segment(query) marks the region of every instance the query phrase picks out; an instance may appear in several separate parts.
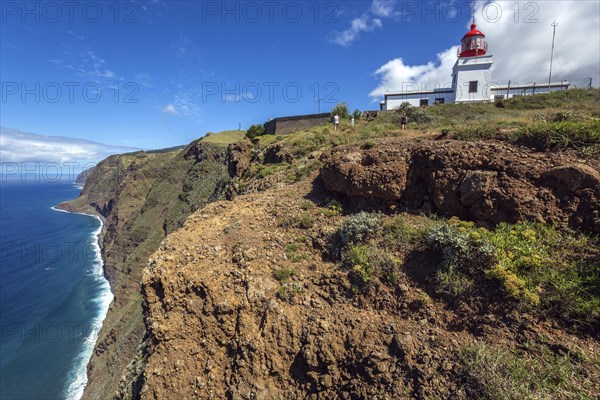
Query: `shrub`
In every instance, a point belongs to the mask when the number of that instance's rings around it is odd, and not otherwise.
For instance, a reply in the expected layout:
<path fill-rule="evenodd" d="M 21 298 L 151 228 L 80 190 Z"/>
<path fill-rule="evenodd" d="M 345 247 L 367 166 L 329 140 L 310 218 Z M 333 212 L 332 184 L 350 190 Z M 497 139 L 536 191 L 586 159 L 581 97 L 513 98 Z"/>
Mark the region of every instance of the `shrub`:
<path fill-rule="evenodd" d="M 405 102 L 397 109 L 397 113 L 401 115 L 404 113 L 406 113 L 408 119 L 408 123 L 428 123 L 432 121 L 432 119 L 428 110 L 428 109 L 420 107 L 415 107 L 411 106 L 409 102 Z"/>
<path fill-rule="evenodd" d="M 294 282 L 292 283 L 285 283 L 281 285 L 277 292 L 277 296 L 283 300 L 289 300 L 295 296 L 303 292 L 305 288 L 301 282 Z"/>
<path fill-rule="evenodd" d="M 320 208 L 318 212 L 319 212 L 320 215 L 327 217 L 333 217 L 342 215 L 343 211 L 343 207 L 341 203 L 339 201 L 335 200 L 329 200 L 325 208 Z"/>
<path fill-rule="evenodd" d="M 354 118 L 356 122 L 360 121 L 361 117 L 362 117 L 362 113 L 359 109 L 355 109 L 352 115 Z"/>
<path fill-rule="evenodd" d="M 436 226 L 429 230 L 426 235 L 426 241 L 435 248 L 442 252 L 442 268 L 447 269 L 453 267 L 459 268 L 462 272 L 471 276 L 479 275 L 485 271 L 486 267 L 492 263 L 493 257 L 493 249 L 485 242 L 481 238 L 481 234 L 485 231 L 483 228 L 477 229 L 472 222 L 459 221 L 458 219 L 452 219 L 447 223 Z"/>
<path fill-rule="evenodd" d="M 393 248 L 398 248 L 405 243 L 417 243 L 423 240 L 426 230 L 421 228 L 421 229 L 407 223 L 402 216 L 395 216 L 384 224 L 383 231 L 384 229 L 385 240 L 387 245 Z"/>
<path fill-rule="evenodd" d="M 291 278 L 296 275 L 297 271 L 295 269 L 291 268 L 280 268 L 276 270 L 273 273 L 274 278 L 281 283 L 283 283 L 287 281 Z"/>
<path fill-rule="evenodd" d="M 292 262 L 296 263 L 302 261 L 307 258 L 306 254 L 302 252 L 298 252 L 301 246 L 297 243 L 291 243 L 287 245 L 286 244 L 285 251 L 286 257 Z"/>
<path fill-rule="evenodd" d="M 395 284 L 398 279 L 397 271 L 399 266 L 399 261 L 386 252 L 380 249 L 371 253 L 369 261 L 372 266 L 374 273 L 384 282 L 390 284 Z"/>
<path fill-rule="evenodd" d="M 307 214 L 303 214 L 298 220 L 298 227 L 304 229 L 308 229 L 313 227 L 314 223 L 314 221 L 311 215 Z"/>
<path fill-rule="evenodd" d="M 364 285 L 370 282 L 373 277 L 373 266 L 371 260 L 371 248 L 367 245 L 354 245 L 349 248 L 347 255 L 347 260 L 351 268 L 351 273 L 350 275 L 351 279 L 360 285 Z"/>
<path fill-rule="evenodd" d="M 290 166 L 286 163 L 280 163 L 278 164 L 259 164 L 256 166 L 251 167 L 250 175 L 260 179 L 263 179 L 286 169 Z"/>
<path fill-rule="evenodd" d="M 373 148 L 375 145 L 375 143 L 371 141 L 366 141 L 361 145 L 361 149 L 366 150 Z"/>
<path fill-rule="evenodd" d="M 474 280 L 463 273 L 454 265 L 449 265 L 447 268 L 438 270 L 436 274 L 436 283 L 439 292 L 451 296 L 456 297 L 470 293 L 474 286 Z"/>
<path fill-rule="evenodd" d="M 398 278 L 397 274 L 399 265 L 399 261 L 386 252 L 372 243 L 367 245 L 361 244 L 352 244 L 347 248 L 343 255 L 344 262 L 350 269 L 350 280 L 355 284 L 359 286 L 363 286 L 371 282 L 374 278 L 378 278 L 385 283 L 392 284 L 396 283 Z"/>
<path fill-rule="evenodd" d="M 310 160 L 306 162 L 299 162 L 293 165 L 291 173 L 288 177 L 291 182 L 295 183 L 300 181 L 311 174 L 321 166 L 321 162 L 318 160 Z"/>
<path fill-rule="evenodd" d="M 265 134 L 265 129 L 264 125 L 260 124 L 255 124 L 251 126 L 250 127 L 246 132 L 246 136 L 251 139 L 254 138 L 261 136 Z"/>
<path fill-rule="evenodd" d="M 336 105 L 332 110 L 330 114 L 331 121 L 333 121 L 333 117 L 336 115 L 340 116 L 340 120 L 348 119 L 350 116 L 348 105 L 344 102 L 341 102 Z"/>
<path fill-rule="evenodd" d="M 339 232 L 342 244 L 357 243 L 361 243 L 375 236 L 382 228 L 383 216 L 378 213 L 374 213 L 360 212 L 360 213 L 350 216 L 345 220 L 340 229 Z"/>

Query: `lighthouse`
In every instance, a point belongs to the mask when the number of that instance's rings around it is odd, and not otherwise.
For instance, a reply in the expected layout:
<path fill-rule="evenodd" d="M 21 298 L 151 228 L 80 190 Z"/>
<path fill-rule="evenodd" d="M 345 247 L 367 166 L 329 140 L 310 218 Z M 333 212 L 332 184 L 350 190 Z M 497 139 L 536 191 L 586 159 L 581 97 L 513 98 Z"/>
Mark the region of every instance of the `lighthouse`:
<path fill-rule="evenodd" d="M 454 92 L 455 102 L 463 102 L 482 101 L 490 99 L 491 69 L 493 62 L 493 56 L 487 54 L 488 46 L 485 40 L 485 34 L 477 29 L 476 24 L 472 23 L 470 31 L 465 34 L 461 40 L 461 45 L 458 49 L 457 60 L 454 65 L 452 72 L 452 88 Z"/>
<path fill-rule="evenodd" d="M 388 91 L 384 96 L 384 100 L 380 104 L 381 110 L 391 110 L 396 109 L 406 102 L 414 106 L 426 106 L 435 104 L 492 101 L 498 101 L 508 98 L 567 89 L 570 85 L 568 81 L 546 84 L 542 84 L 533 82 L 519 83 L 519 77 L 515 77 L 513 81 L 505 85 L 499 85 L 493 82 L 491 76 L 491 70 L 493 63 L 493 57 L 488 52 L 488 45 L 485 39 L 486 35 L 482 31 L 478 30 L 476 24 L 472 23 L 469 30 L 462 38 L 457 51 L 457 59 L 452 69 L 451 75 L 452 79 L 451 83 L 437 83 L 434 88 L 429 89 L 417 82 L 409 82 L 406 86 L 421 90 Z"/>

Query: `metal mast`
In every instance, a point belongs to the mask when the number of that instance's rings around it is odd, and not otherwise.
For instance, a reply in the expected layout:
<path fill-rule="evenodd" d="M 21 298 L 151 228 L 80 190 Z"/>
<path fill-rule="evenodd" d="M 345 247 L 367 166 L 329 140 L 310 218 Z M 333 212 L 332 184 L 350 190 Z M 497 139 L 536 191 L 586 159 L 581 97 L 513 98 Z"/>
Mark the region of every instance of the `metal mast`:
<path fill-rule="evenodd" d="M 549 77 L 548 88 L 548 92 L 550 92 L 551 88 L 552 70 L 553 60 L 553 56 L 555 44 L 555 40 L 556 28 L 558 25 L 554 19 L 554 22 L 551 24 L 553 28 L 553 35 L 552 44 L 551 55 L 550 66 Z"/>

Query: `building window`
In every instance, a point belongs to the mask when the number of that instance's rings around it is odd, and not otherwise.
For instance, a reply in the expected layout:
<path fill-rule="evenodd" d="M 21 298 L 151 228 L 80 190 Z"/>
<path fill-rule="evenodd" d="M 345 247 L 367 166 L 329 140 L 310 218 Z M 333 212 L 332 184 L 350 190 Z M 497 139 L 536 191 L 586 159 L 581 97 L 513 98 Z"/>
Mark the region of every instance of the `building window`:
<path fill-rule="evenodd" d="M 478 91 L 478 81 L 469 81 L 469 93 L 477 93 Z"/>
<path fill-rule="evenodd" d="M 445 100 L 442 96 L 441 98 L 435 98 L 435 104 L 444 104 Z"/>
<path fill-rule="evenodd" d="M 420 99 L 420 106 L 427 106 L 428 104 L 428 99 Z"/>

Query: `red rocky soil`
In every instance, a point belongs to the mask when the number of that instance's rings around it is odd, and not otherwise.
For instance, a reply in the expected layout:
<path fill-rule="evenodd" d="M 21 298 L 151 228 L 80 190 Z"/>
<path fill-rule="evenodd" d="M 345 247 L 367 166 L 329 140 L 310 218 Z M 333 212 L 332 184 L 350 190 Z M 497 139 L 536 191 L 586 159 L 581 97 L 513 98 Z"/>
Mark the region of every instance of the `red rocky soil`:
<path fill-rule="evenodd" d="M 389 204 L 397 204 L 409 209 L 430 211 L 474 221 L 484 225 L 528 220 L 553 223 L 592 233 L 600 233 L 600 172 L 597 158 L 584 160 L 571 153 L 538 152 L 501 142 L 436 141 L 432 140 L 410 141 L 398 138 L 386 140 L 381 144 L 367 150 L 355 145 L 340 147 L 322 158 L 326 162 L 320 174 L 327 189 L 354 198 L 383 201 Z"/>

